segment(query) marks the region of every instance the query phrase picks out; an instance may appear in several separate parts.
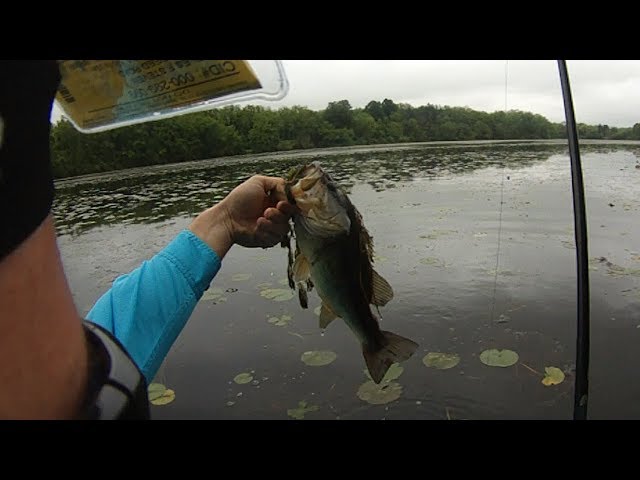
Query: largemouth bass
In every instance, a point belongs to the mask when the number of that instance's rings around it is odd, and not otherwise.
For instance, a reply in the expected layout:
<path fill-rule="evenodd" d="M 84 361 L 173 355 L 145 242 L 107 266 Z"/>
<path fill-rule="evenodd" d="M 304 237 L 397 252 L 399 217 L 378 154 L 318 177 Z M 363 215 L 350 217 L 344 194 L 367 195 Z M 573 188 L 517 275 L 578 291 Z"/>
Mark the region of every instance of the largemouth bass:
<path fill-rule="evenodd" d="M 394 297 L 390 284 L 373 269 L 373 244 L 371 236 L 365 227 L 361 215 L 346 194 L 317 161 L 294 169 L 290 174 L 285 188 L 289 202 L 297 206 L 299 211 L 293 218 L 296 248 L 294 258 L 290 253 L 289 281 L 291 288 L 297 286 L 301 305 L 307 309 L 307 292 L 315 286 L 322 301 L 319 320 L 320 328 L 324 329 L 336 318 L 342 318 L 359 341 L 368 370 L 374 382 L 379 383 L 393 363 L 407 360 L 415 351 L 418 344 L 408 339 L 381 329 L 370 305 L 385 306 Z"/>

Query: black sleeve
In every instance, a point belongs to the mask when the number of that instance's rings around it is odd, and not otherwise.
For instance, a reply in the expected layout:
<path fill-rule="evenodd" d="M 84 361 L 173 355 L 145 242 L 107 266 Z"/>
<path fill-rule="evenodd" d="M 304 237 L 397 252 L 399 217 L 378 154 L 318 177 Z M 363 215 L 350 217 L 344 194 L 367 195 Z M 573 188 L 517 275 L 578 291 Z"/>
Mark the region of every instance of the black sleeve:
<path fill-rule="evenodd" d="M 57 61 L 0 61 L 0 261 L 24 241 L 45 219 L 52 207 L 54 191 L 49 149 L 50 115 L 52 104 L 60 79 Z"/>

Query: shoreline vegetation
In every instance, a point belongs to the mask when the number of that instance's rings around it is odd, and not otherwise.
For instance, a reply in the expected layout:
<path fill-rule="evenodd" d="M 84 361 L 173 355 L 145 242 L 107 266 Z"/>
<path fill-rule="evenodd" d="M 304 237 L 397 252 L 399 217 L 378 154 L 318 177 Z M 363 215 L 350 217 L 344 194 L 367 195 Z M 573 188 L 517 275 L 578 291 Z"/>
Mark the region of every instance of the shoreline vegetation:
<path fill-rule="evenodd" d="M 330 102 L 326 109 L 318 111 L 298 106 L 274 110 L 256 105 L 231 106 L 144 123 L 93 134 L 79 133 L 65 117 L 52 126 L 50 144 L 54 177 L 58 179 L 142 167 L 208 160 L 221 157 L 254 156 L 261 154 L 304 154 L 305 150 L 336 147 L 369 148 L 384 148 L 389 145 L 410 147 L 430 142 L 497 141 L 567 140 L 565 124 L 551 122 L 541 115 L 515 110 L 488 113 L 467 108 L 430 105 L 415 107 L 386 99 L 381 102 L 371 101 L 363 108 L 353 108 L 347 100 Z M 579 140 L 640 140 L 640 122 L 628 128 L 578 124 Z"/>

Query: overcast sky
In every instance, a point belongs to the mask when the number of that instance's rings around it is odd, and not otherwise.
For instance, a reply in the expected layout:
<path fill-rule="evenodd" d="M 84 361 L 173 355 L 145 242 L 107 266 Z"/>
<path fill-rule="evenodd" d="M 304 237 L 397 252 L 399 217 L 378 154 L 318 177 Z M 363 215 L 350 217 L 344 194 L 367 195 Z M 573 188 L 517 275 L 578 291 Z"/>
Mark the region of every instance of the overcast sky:
<path fill-rule="evenodd" d="M 402 102 L 417 106 L 428 104 L 469 107 L 476 110 L 491 112 L 505 109 L 505 72 L 506 76 L 506 107 L 540 114 L 554 122 L 564 121 L 564 109 L 556 60 L 532 61 L 503 60 L 443 61 L 425 61 L 389 60 L 381 61 L 321 60 L 303 61 L 283 60 L 290 87 L 288 95 L 282 101 L 266 103 L 275 107 L 282 106 L 303 105 L 315 110 L 325 108 L 330 101 L 347 99 L 353 107 L 364 107 L 369 101 L 389 98 L 398 103 Z M 577 122 L 629 128 L 640 121 L 640 61 L 567 61 Z M 60 115 L 56 108 L 53 119 Z"/>

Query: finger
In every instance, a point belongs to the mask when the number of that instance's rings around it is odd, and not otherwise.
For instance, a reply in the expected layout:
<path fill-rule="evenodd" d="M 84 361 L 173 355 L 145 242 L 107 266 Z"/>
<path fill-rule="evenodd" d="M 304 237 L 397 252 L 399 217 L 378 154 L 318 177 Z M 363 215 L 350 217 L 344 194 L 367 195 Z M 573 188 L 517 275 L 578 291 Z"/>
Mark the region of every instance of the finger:
<path fill-rule="evenodd" d="M 279 223 L 275 223 L 261 216 L 257 221 L 257 225 L 256 234 L 258 235 L 269 234 L 273 234 L 281 238 L 288 233 L 289 229 L 288 223 L 281 224 Z"/>
<path fill-rule="evenodd" d="M 275 207 L 288 217 L 290 217 L 297 213 L 299 213 L 299 208 L 296 206 L 291 204 L 287 201 L 280 201 Z"/>
<path fill-rule="evenodd" d="M 269 208 L 265 210 L 265 211 L 263 216 L 274 223 L 279 224 L 284 224 L 288 223 L 290 217 L 286 215 L 277 208 Z"/>
<path fill-rule="evenodd" d="M 281 242 L 284 237 L 284 235 L 268 230 L 257 230 L 255 236 L 255 240 L 257 244 L 263 247 L 268 247 L 273 246 Z"/>
<path fill-rule="evenodd" d="M 261 183 L 265 192 L 270 194 L 273 198 L 274 204 L 279 201 L 286 201 L 287 197 L 285 191 L 285 179 L 278 177 L 272 177 L 260 175 L 256 175 L 252 178 Z"/>
<path fill-rule="evenodd" d="M 282 239 L 282 238 L 275 235 L 265 235 L 262 239 L 261 244 L 265 247 L 272 247 L 280 243 Z"/>
<path fill-rule="evenodd" d="M 261 217 L 257 219 L 256 223 L 257 227 L 257 231 L 268 231 L 273 228 L 274 224 L 269 220 L 264 217 Z"/>

